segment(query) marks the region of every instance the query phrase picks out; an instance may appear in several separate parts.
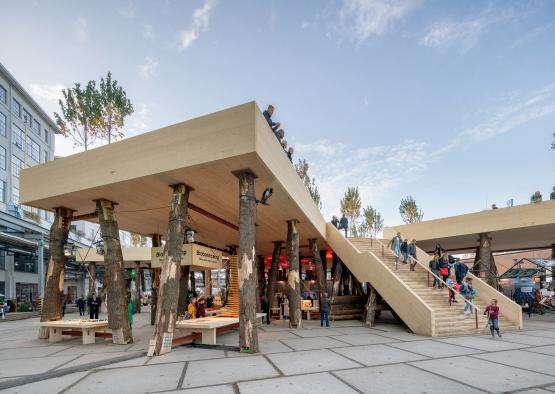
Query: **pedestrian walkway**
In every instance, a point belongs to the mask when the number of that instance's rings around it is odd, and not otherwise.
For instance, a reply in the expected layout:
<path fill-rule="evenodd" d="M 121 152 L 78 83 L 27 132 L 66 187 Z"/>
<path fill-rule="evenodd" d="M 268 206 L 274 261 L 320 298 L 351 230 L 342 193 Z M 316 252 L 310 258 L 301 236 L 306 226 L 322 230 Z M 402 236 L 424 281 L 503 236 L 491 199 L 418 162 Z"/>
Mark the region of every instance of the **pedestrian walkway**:
<path fill-rule="evenodd" d="M 259 330 L 261 354 L 249 355 L 227 350 L 177 347 L 170 354 L 150 359 L 145 353 L 152 329 L 149 323 L 149 312 L 135 315 L 134 335 L 136 343 L 123 346 L 99 340 L 93 345 L 82 346 L 78 337 L 53 344 L 36 339 L 38 318 L 1 324 L 0 329 L 0 388 L 19 378 L 22 385 L 5 389 L 5 393 L 132 393 L 155 392 L 212 393 L 400 393 L 444 393 L 515 392 L 546 393 L 555 392 L 555 323 L 547 320 L 526 320 L 524 330 L 517 333 L 507 333 L 500 339 L 492 339 L 487 335 L 432 338 L 409 334 L 404 327 L 396 324 L 379 324 L 374 328 L 365 328 L 360 321 L 333 321 L 331 329 L 321 328 L 318 321 L 304 321 L 305 328 L 300 330 L 289 329 L 286 322 L 275 322 Z M 218 343 L 237 346 L 238 332 L 230 332 L 218 337 Z M 27 384 L 38 377 L 44 380 Z"/>

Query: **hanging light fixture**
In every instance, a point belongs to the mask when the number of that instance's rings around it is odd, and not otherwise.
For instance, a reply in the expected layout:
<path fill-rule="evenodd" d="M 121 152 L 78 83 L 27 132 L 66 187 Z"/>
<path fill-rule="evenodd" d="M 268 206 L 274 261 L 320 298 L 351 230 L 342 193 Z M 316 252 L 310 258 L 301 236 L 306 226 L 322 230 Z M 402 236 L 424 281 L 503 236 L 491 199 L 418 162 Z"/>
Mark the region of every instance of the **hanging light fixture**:
<path fill-rule="evenodd" d="M 104 255 L 105 250 L 104 249 L 104 245 L 102 240 L 95 242 L 96 251 L 98 255 Z"/>
<path fill-rule="evenodd" d="M 64 256 L 67 257 L 72 257 L 73 255 L 73 250 L 74 246 L 72 243 L 68 242 L 67 241 L 64 245 L 63 249 L 64 251 Z"/>
<path fill-rule="evenodd" d="M 188 243 L 190 244 L 195 242 L 194 236 L 195 234 L 195 230 L 191 229 L 193 228 L 188 228 L 186 231 L 185 235 L 186 237 L 186 243 Z"/>

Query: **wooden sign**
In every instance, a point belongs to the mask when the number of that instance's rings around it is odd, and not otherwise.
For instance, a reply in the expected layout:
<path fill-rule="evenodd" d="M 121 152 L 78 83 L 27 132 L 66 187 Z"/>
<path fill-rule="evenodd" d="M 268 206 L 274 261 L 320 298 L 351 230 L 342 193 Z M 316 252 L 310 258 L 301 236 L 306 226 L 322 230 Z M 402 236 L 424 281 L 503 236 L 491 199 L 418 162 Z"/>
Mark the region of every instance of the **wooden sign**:
<path fill-rule="evenodd" d="M 184 244 L 182 249 L 181 266 L 190 266 L 197 267 L 200 269 L 210 269 L 212 270 L 221 269 L 222 265 L 222 252 L 219 250 L 196 244 Z M 151 268 L 161 268 L 164 258 L 164 247 L 151 247 Z"/>

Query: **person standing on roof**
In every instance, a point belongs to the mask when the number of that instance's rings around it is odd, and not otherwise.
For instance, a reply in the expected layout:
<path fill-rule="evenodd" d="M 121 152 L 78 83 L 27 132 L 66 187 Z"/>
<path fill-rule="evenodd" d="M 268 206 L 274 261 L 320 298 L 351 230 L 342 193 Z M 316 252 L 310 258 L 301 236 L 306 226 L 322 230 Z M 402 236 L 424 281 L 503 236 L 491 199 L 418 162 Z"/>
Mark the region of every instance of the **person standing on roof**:
<path fill-rule="evenodd" d="M 274 107 L 273 105 L 269 105 L 267 109 L 268 110 L 263 111 L 263 114 L 266 120 L 274 133 L 277 133 L 279 129 L 280 125 L 280 123 L 278 122 L 274 122 L 271 118 L 274 112 Z"/>
<path fill-rule="evenodd" d="M 345 237 L 349 236 L 348 235 L 348 220 L 344 213 L 340 219 L 339 224 L 339 229 L 344 229 Z"/>
<path fill-rule="evenodd" d="M 338 218 L 334 215 L 332 217 L 331 224 L 336 228 L 338 228 L 339 224 L 339 222 Z"/>
<path fill-rule="evenodd" d="M 550 200 L 555 200 L 555 186 L 553 186 L 553 190 L 550 195 Z"/>

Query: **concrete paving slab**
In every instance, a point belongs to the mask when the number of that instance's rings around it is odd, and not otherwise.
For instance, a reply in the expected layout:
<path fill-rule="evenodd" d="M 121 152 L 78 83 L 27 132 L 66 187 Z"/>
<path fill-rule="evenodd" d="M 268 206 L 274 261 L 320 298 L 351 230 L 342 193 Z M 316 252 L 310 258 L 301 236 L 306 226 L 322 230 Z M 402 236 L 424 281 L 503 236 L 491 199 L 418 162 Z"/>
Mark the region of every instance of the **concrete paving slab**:
<path fill-rule="evenodd" d="M 481 353 L 481 350 L 467 348 L 433 340 L 425 340 L 421 341 L 403 342 L 392 343 L 388 345 L 396 348 L 412 352 L 433 358 L 448 357 Z"/>
<path fill-rule="evenodd" d="M 292 353 L 281 353 L 271 354 L 267 356 L 285 375 L 294 375 L 343 369 L 360 367 L 361 365 L 329 350 L 325 349 L 304 351 Z"/>
<path fill-rule="evenodd" d="M 336 336 L 330 338 L 336 339 L 349 344 L 354 345 L 361 345 L 378 344 L 385 343 L 398 342 L 398 339 L 390 338 L 378 335 L 366 333 L 359 333 L 357 334 L 352 334 Z"/>
<path fill-rule="evenodd" d="M 293 351 L 293 350 L 279 341 L 264 341 L 259 343 L 260 351 L 261 353 L 265 354 L 278 353 L 289 352 Z M 230 356 L 230 354 L 228 351 L 228 356 Z"/>
<path fill-rule="evenodd" d="M 533 336 L 537 336 L 551 338 L 555 338 L 555 330 L 531 330 L 529 331 L 525 331 L 519 332 L 519 334 Z M 551 322 L 551 326 L 555 325 Z"/>
<path fill-rule="evenodd" d="M 174 349 L 170 353 L 160 356 L 151 357 L 151 358 L 147 363 L 147 365 L 188 361 L 201 360 L 220 358 L 225 358 L 225 353 L 223 350 L 186 347 L 179 347 Z"/>
<path fill-rule="evenodd" d="M 111 343 L 99 343 L 87 345 L 84 345 L 80 344 L 69 348 L 58 353 L 57 355 L 63 356 L 68 355 L 76 355 L 96 353 L 123 352 L 127 350 L 133 345 L 118 345 Z"/>
<path fill-rule="evenodd" d="M 424 340 L 429 338 L 430 337 L 421 336 L 402 331 L 388 331 L 372 330 L 373 335 L 374 334 L 379 335 L 390 338 L 396 339 L 402 341 L 411 341 Z"/>
<path fill-rule="evenodd" d="M 176 389 L 184 367 L 186 363 L 173 363 L 175 364 L 156 365 L 136 367 L 108 369 L 102 369 L 94 371 L 88 375 L 71 387 L 64 393 L 88 393 L 119 394 L 123 392 L 132 393 L 141 393 L 168 390 Z"/>
<path fill-rule="evenodd" d="M 358 326 L 354 327 L 334 327 L 333 330 L 345 335 L 358 334 L 371 334 L 372 332 L 373 331 L 369 328 L 364 326 Z"/>
<path fill-rule="evenodd" d="M 322 337 L 318 336 L 316 337 L 312 337 L 293 339 L 282 340 L 286 345 L 298 351 L 305 350 L 319 349 L 337 347 L 342 347 L 347 346 L 346 343 L 337 340 L 330 337 Z"/>
<path fill-rule="evenodd" d="M 339 377 L 359 390 L 365 393 L 387 394 L 410 393 L 444 394 L 445 393 L 476 393 L 481 391 L 421 370 L 405 364 L 396 364 L 332 372 Z"/>
<path fill-rule="evenodd" d="M 105 368 L 109 369 L 110 368 L 131 367 L 136 366 L 143 366 L 150 358 L 151 357 L 144 356 L 125 361 L 115 363 L 107 365 Z"/>
<path fill-rule="evenodd" d="M 502 338 L 499 339 L 508 342 L 529 345 L 534 346 L 551 345 L 555 345 L 555 337 L 551 338 L 547 337 L 526 335 L 522 334 L 510 333 L 502 333 Z"/>
<path fill-rule="evenodd" d="M 376 345 L 357 346 L 333 349 L 333 351 L 358 362 L 366 366 L 371 366 L 404 362 L 429 359 L 428 357 L 419 355 L 399 349 L 380 344 Z"/>
<path fill-rule="evenodd" d="M 212 386 L 199 388 L 195 388 L 184 390 L 165 392 L 163 394 L 235 394 L 233 386 L 229 385 L 220 385 L 216 386 Z"/>
<path fill-rule="evenodd" d="M 238 332 L 230 332 L 225 334 L 217 336 L 217 343 L 219 344 L 223 344 L 233 346 L 238 346 L 239 344 L 239 336 Z"/>
<path fill-rule="evenodd" d="M 264 341 L 280 340 L 285 339 L 294 339 L 299 338 L 299 336 L 294 334 L 294 333 L 287 331 L 274 331 L 270 332 L 259 332 L 259 340 Z"/>
<path fill-rule="evenodd" d="M 55 394 L 60 392 L 69 386 L 81 379 L 89 373 L 89 371 L 84 372 L 79 372 L 66 375 L 60 377 L 54 378 L 19 386 L 6 390 L 6 392 L 10 392 L 14 394 L 34 394 L 38 393 L 45 394 Z"/>
<path fill-rule="evenodd" d="M 292 331 L 293 333 L 297 335 L 304 338 L 319 337 L 335 335 L 341 335 L 341 333 L 330 328 L 316 328 L 312 329 L 308 329 L 296 330 Z"/>
<path fill-rule="evenodd" d="M 482 350 L 489 351 L 493 351 L 510 350 L 524 348 L 529 347 L 528 345 L 506 342 L 501 340 L 497 338 L 493 339 L 490 337 L 478 337 L 465 336 L 461 337 L 457 337 L 445 338 L 437 339 L 437 341 Z"/>
<path fill-rule="evenodd" d="M 555 356 L 555 345 L 547 345 L 549 346 L 532 347 L 524 349 L 523 350 L 532 352 L 537 353 L 545 354 L 548 355 Z"/>
<path fill-rule="evenodd" d="M 313 393 L 326 394 L 335 394 L 339 393 L 346 394 L 355 393 L 357 392 L 329 373 L 318 373 L 316 374 L 302 375 L 269 379 L 247 382 L 242 382 L 238 384 L 240 394 L 280 393 L 295 394 Z"/>
<path fill-rule="evenodd" d="M 18 359 L 10 360 L 0 359 L 0 377 L 21 376 L 42 373 L 55 368 L 76 358 L 76 355 L 69 355 L 65 356 L 53 356 L 46 358 L 41 357 L 35 358 Z"/>
<path fill-rule="evenodd" d="M 69 346 L 42 346 L 38 347 L 25 347 L 18 349 L 4 349 L 0 350 L 0 359 L 6 360 L 9 359 L 32 358 L 49 356 L 69 348 Z"/>
<path fill-rule="evenodd" d="M 535 388 L 535 389 L 526 390 L 522 391 L 519 391 L 519 394 L 550 394 L 553 392 L 543 389 L 539 388 Z"/>
<path fill-rule="evenodd" d="M 86 364 L 93 362 L 103 361 L 113 359 L 117 357 L 125 356 L 138 355 L 143 353 L 133 352 L 112 352 L 108 353 L 94 353 L 81 355 L 77 358 L 66 364 L 65 364 L 59 368 L 64 368 L 76 366 Z"/>
<path fill-rule="evenodd" d="M 521 369 L 503 365 L 467 356 L 460 356 L 452 358 L 446 358 L 435 360 L 412 362 L 410 364 L 431 372 L 436 372 L 440 371 L 441 375 L 468 385 L 492 392 L 505 392 L 528 388 L 532 385 L 541 385 L 555 383 L 555 377 L 533 372 L 525 371 Z"/>
<path fill-rule="evenodd" d="M 508 365 L 533 371 L 548 374 L 555 375 L 555 356 L 546 355 L 519 350 L 514 350 L 510 351 L 506 351 L 474 355 L 474 357 L 502 364 Z"/>
<path fill-rule="evenodd" d="M 261 356 L 253 356 L 249 357 L 240 357 L 199 361 L 192 361 L 188 365 L 182 388 L 199 387 L 209 385 L 214 385 L 230 383 L 238 381 L 247 380 L 269 378 L 278 376 L 279 374 L 265 358 Z"/>

